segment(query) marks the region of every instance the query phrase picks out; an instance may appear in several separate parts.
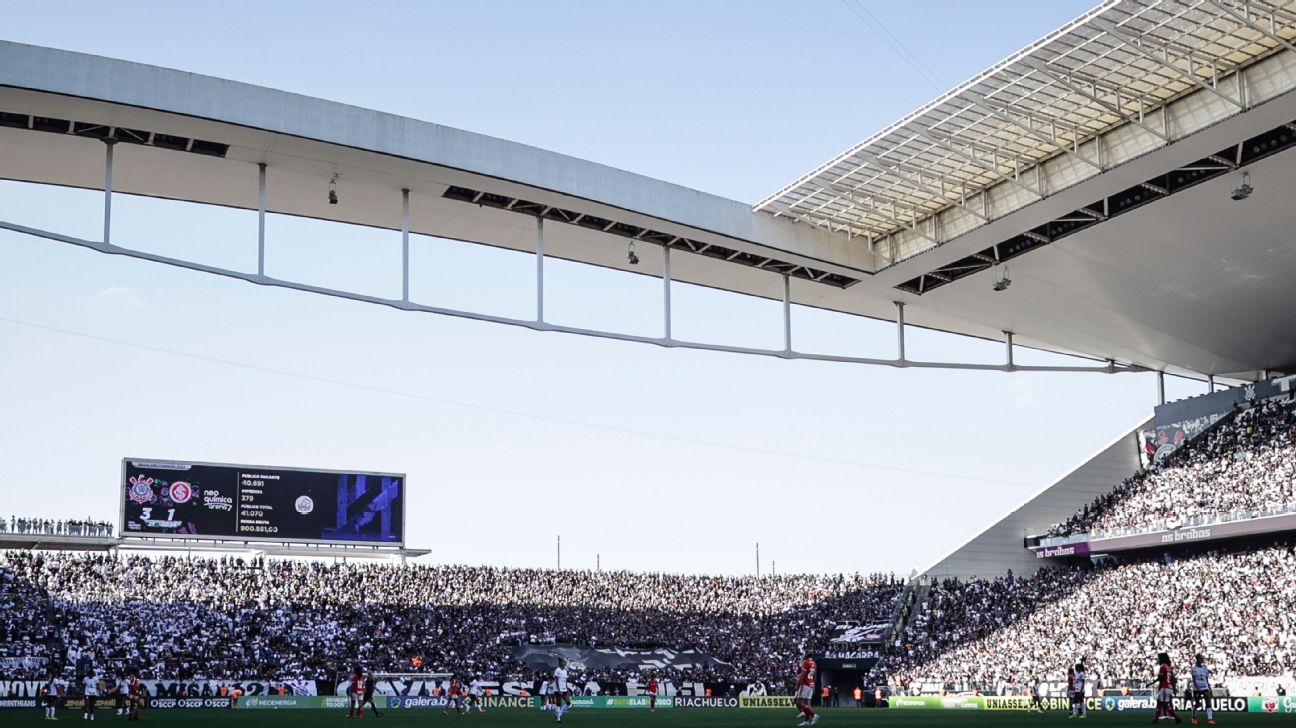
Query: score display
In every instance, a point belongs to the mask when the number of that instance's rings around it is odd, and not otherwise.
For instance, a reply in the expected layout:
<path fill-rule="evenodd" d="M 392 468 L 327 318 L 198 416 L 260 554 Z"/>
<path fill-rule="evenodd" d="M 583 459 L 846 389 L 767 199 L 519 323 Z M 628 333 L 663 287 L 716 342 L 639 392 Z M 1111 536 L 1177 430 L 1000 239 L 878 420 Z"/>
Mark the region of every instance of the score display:
<path fill-rule="evenodd" d="M 123 460 L 120 534 L 125 537 L 204 538 L 273 541 L 403 545 L 404 509 L 403 491 L 405 476 L 394 474 L 331 471 L 128 458 Z"/>

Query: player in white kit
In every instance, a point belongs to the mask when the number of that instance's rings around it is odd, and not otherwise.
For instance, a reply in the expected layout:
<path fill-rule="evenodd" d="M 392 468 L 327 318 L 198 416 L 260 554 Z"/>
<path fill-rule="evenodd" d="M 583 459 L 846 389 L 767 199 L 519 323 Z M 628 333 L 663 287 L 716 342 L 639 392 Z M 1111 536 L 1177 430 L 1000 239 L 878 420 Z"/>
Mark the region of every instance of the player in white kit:
<path fill-rule="evenodd" d="M 1195 664 L 1191 669 L 1192 692 L 1192 714 L 1191 723 L 1195 725 L 1198 723 L 1197 712 L 1199 704 L 1203 707 L 1209 725 L 1215 725 L 1210 679 L 1211 671 L 1205 664 L 1205 659 L 1203 655 L 1197 654 Z"/>
<path fill-rule="evenodd" d="M 567 662 L 565 658 L 558 658 L 559 667 L 553 671 L 554 691 L 557 703 L 556 711 L 557 723 L 561 723 L 563 715 L 570 708 L 572 703 L 568 680 Z"/>
<path fill-rule="evenodd" d="M 542 680 L 539 692 L 541 699 L 541 709 L 549 711 L 554 709 L 552 694 L 553 694 L 553 685 L 550 678 L 546 677 Z"/>
<path fill-rule="evenodd" d="M 99 693 L 98 679 L 92 671 L 86 675 L 83 680 L 84 698 L 84 708 L 83 719 L 94 721 L 96 704 Z"/>

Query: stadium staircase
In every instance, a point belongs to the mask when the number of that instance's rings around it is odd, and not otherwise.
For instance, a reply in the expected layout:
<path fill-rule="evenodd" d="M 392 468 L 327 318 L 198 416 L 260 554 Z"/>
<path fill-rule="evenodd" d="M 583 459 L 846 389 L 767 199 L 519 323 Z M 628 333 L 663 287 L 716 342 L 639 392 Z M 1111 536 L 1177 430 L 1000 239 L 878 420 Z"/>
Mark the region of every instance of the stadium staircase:
<path fill-rule="evenodd" d="M 922 583 L 916 577 L 909 580 L 892 616 L 890 626 L 885 636 L 885 643 L 888 647 L 894 644 L 895 636 L 904 634 L 910 620 L 930 592 L 930 584 Z"/>

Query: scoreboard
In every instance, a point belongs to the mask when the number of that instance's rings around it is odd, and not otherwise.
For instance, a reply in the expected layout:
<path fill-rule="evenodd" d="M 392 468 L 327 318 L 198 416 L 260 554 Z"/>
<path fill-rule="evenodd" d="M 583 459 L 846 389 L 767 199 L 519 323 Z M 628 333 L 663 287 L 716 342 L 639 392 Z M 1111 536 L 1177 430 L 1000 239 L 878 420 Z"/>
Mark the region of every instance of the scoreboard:
<path fill-rule="evenodd" d="M 404 545 L 404 475 L 347 471 L 335 471 L 127 458 L 122 463 L 120 534 L 124 537 L 195 539 L 223 539 L 294 542 Z"/>

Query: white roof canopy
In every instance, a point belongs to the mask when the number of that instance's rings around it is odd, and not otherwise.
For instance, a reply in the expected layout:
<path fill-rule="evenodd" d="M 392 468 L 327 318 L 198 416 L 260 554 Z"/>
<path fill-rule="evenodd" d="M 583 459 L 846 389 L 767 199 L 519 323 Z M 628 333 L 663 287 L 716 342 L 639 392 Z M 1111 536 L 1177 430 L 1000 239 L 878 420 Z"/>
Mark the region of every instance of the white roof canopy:
<path fill-rule="evenodd" d="M 1106 2 L 849 149 L 756 205 L 754 209 L 804 222 L 874 244 L 902 230 L 923 232 L 937 213 L 955 206 L 987 222 L 1104 170 L 1103 149 L 1091 142 L 1117 126 L 1132 125 L 1166 142 L 1175 136 L 1167 115 L 1155 113 L 1180 96 L 1201 91 L 1240 111 L 1248 106 L 1247 91 L 1236 72 L 1279 50 L 1290 49 L 1296 36 L 1296 3 L 1288 0 L 1118 0 Z M 937 231 L 928 231 L 912 244 L 878 262 L 884 267 L 945 242 Z M 1075 161 L 1063 179 L 1042 180 L 1039 164 L 1065 154 Z M 982 193 L 1000 186 L 1014 187 L 1014 199 L 990 205 Z"/>

